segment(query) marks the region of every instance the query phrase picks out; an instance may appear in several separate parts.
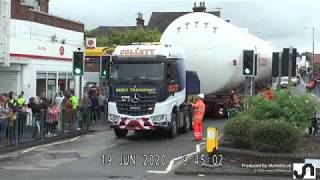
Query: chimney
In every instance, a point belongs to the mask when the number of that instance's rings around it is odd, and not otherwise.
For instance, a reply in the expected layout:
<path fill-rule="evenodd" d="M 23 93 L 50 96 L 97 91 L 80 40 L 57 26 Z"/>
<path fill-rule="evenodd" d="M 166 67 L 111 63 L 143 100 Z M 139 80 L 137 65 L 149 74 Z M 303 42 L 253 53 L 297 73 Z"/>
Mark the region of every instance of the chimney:
<path fill-rule="evenodd" d="M 49 11 L 49 0 L 39 0 L 38 2 L 40 7 L 40 11 L 46 13 L 50 12 Z"/>
<path fill-rule="evenodd" d="M 143 14 L 139 12 L 137 17 L 136 20 L 136 24 L 139 28 L 140 25 L 140 27 L 144 27 L 144 23 Z"/>
<path fill-rule="evenodd" d="M 200 2 L 200 4 L 198 7 L 195 1 L 194 3 L 193 12 L 206 12 L 205 2 Z"/>

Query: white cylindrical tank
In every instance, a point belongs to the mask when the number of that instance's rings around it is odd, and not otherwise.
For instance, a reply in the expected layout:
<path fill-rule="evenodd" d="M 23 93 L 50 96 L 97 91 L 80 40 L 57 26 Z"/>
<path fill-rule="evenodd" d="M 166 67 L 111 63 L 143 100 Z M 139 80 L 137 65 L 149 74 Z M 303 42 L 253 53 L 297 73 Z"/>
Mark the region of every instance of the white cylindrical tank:
<path fill-rule="evenodd" d="M 237 87 L 246 79 L 242 74 L 242 62 L 243 50 L 254 50 L 257 55 L 258 53 L 258 80 L 264 78 L 271 77 L 272 60 L 272 52 L 276 50 L 265 42 L 251 35 L 247 32 L 211 14 L 207 13 L 198 12 L 184 15 L 175 20 L 167 27 L 160 40 L 162 44 L 170 44 L 180 46 L 184 52 L 185 61 L 187 70 L 191 70 L 197 72 L 201 82 L 201 91 L 206 94 L 215 93 Z"/>

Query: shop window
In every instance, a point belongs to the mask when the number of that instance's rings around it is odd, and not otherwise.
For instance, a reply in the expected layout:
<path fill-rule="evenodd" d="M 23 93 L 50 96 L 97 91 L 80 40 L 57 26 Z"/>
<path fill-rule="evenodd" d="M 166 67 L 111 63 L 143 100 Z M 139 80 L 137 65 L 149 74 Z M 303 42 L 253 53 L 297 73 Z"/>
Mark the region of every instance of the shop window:
<path fill-rule="evenodd" d="M 54 98 L 56 93 L 56 78 L 57 74 L 55 73 L 48 73 L 48 79 L 47 83 L 48 81 L 47 97 L 49 97 Z"/>
<path fill-rule="evenodd" d="M 59 73 L 58 84 L 58 91 L 60 92 L 64 92 L 62 93 L 66 92 L 66 73 Z"/>
<path fill-rule="evenodd" d="M 36 89 L 36 94 L 37 96 L 41 96 L 41 95 L 46 93 L 46 73 L 37 73 Z"/>

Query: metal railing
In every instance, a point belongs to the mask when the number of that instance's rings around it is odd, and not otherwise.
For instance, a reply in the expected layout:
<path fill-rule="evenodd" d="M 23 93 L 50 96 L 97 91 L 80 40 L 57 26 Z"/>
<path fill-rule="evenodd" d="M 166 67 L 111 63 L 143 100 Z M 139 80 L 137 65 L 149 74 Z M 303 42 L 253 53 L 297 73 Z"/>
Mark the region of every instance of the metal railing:
<path fill-rule="evenodd" d="M 35 114 L 24 112 L 17 112 L 14 119 L 10 118 L 4 118 L 0 119 L 0 147 L 5 147 L 15 145 L 22 143 L 35 141 L 39 141 L 56 136 L 63 136 L 69 133 L 84 130 L 90 129 L 91 125 L 91 110 L 88 106 L 83 108 L 79 108 L 76 110 L 72 110 L 62 109 L 61 112 L 54 117 L 49 117 L 51 116 L 46 110 L 41 110 L 40 113 Z"/>

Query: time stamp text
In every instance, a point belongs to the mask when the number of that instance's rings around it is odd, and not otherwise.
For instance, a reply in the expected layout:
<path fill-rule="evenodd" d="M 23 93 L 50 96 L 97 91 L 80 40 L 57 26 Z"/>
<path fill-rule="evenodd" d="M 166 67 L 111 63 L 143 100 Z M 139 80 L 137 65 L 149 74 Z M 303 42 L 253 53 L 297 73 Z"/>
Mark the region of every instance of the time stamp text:
<path fill-rule="evenodd" d="M 139 165 L 142 166 L 167 166 L 170 162 L 171 159 L 168 158 L 166 154 L 139 154 L 141 155 L 133 154 L 121 154 L 117 155 L 109 154 L 103 154 L 101 157 L 101 161 L 103 166 L 113 166 L 113 165 L 126 167 Z M 223 162 L 223 155 L 215 154 L 211 156 L 211 158 L 204 154 L 197 154 L 192 156 L 185 154 L 183 154 L 180 159 L 182 161 L 182 165 L 184 166 L 191 165 L 202 166 L 206 164 L 209 164 L 217 166 L 221 166 Z"/>

